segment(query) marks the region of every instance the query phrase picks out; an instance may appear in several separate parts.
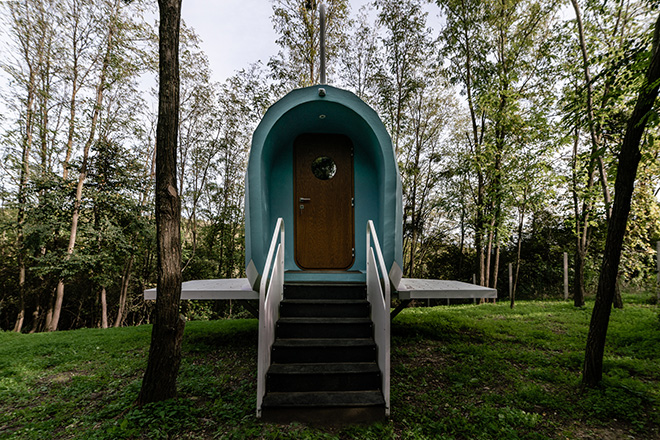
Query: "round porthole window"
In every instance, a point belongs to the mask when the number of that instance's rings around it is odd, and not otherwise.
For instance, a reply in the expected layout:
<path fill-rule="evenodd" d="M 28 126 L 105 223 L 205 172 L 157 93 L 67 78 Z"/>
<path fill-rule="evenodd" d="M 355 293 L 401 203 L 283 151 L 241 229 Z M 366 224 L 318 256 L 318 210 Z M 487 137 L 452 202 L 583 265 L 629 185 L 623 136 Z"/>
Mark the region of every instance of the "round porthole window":
<path fill-rule="evenodd" d="M 315 177 L 321 180 L 328 180 L 334 177 L 336 173 L 337 168 L 335 162 L 329 157 L 325 156 L 321 156 L 312 161 L 312 171 Z"/>

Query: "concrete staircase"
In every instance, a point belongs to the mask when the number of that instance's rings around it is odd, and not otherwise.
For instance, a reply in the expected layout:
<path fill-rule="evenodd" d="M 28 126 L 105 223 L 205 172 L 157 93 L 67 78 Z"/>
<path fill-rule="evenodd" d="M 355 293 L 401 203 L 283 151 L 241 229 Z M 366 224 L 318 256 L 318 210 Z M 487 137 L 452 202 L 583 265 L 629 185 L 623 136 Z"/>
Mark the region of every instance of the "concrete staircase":
<path fill-rule="evenodd" d="M 280 317 L 277 322 L 275 342 L 272 347 L 271 364 L 266 377 L 266 391 L 262 407 L 263 420 L 282 422 L 297 421 L 316 423 L 337 423 L 368 422 L 385 418 L 385 403 L 381 389 L 381 373 L 376 362 L 376 345 L 373 338 L 373 326 L 370 316 L 370 306 L 366 298 L 366 284 L 284 284 L 284 297 L 280 305 Z"/>

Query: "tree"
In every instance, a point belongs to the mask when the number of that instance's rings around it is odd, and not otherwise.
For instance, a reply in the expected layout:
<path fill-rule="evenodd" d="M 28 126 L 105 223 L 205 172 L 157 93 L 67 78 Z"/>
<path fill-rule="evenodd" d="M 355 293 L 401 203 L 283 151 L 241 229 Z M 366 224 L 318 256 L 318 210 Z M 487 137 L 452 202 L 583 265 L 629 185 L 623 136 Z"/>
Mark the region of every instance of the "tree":
<path fill-rule="evenodd" d="M 138 198 L 144 184 L 144 166 L 133 153 L 117 140 L 112 138 L 113 132 L 104 130 L 99 141 L 94 148 L 94 159 L 90 164 L 87 196 L 92 205 L 92 220 L 85 225 L 84 230 L 93 241 L 85 250 L 80 250 L 79 254 L 86 253 L 90 273 L 89 277 L 93 284 L 90 290 L 101 291 L 100 297 L 95 300 L 95 309 L 98 308 L 97 300 L 101 302 L 101 327 L 107 328 L 109 319 L 109 304 L 106 294 L 109 288 L 119 285 L 119 296 L 115 326 L 119 326 L 125 316 L 129 277 L 132 269 L 134 256 L 138 252 L 139 238 L 147 228 L 144 207 Z M 108 125 L 110 130 L 116 128 L 113 123 Z"/>
<path fill-rule="evenodd" d="M 20 111 L 22 113 L 23 125 L 19 131 L 22 133 L 21 146 L 20 175 L 17 194 L 17 258 L 19 277 L 18 283 L 19 289 L 19 309 L 13 331 L 21 332 L 25 316 L 25 279 L 26 275 L 25 252 L 23 246 L 27 187 L 30 171 L 29 159 L 33 141 L 35 100 L 38 92 L 36 84 L 43 57 L 43 44 L 45 40 L 45 35 L 38 35 L 37 18 L 33 17 L 32 4 L 27 1 L 23 4 L 8 4 L 9 11 L 12 16 L 12 32 L 18 41 L 22 62 L 27 70 L 27 78 L 21 74 L 21 67 L 12 69 L 5 67 L 5 69 L 10 71 L 25 91 L 24 106 Z M 41 5 L 37 5 L 36 16 L 38 13 Z"/>
<path fill-rule="evenodd" d="M 627 123 L 626 131 L 618 158 L 614 203 L 608 228 L 607 237 L 594 308 L 592 313 L 586 347 L 582 381 L 583 386 L 590 387 L 598 385 L 602 379 L 603 359 L 606 336 L 615 291 L 622 246 L 627 224 L 638 166 L 641 158 L 639 145 L 646 127 L 660 87 L 660 14 L 656 20 L 650 62 L 644 82 L 640 88 L 634 110 Z"/>
<path fill-rule="evenodd" d="M 223 123 L 217 112 L 217 85 L 211 82 L 211 74 L 206 57 L 199 47 L 199 40 L 194 31 L 183 26 L 181 34 L 180 51 L 181 56 L 180 67 L 180 107 L 178 157 L 179 193 L 182 200 L 183 225 L 185 233 L 182 248 L 184 263 L 183 272 L 187 271 L 196 254 L 198 245 L 198 218 L 201 207 L 203 190 L 214 177 L 214 167 L 220 148 L 216 126 Z"/>
<path fill-rule="evenodd" d="M 516 187 L 514 163 L 521 144 L 539 149 L 539 155 L 548 145 L 548 123 L 554 102 L 552 87 L 549 48 L 550 29 L 555 20 L 556 4 L 531 0 L 519 0 L 490 2 L 479 0 L 441 0 L 437 2 L 446 13 L 446 23 L 442 33 L 443 41 L 442 54 L 449 59 L 447 71 L 453 84 L 460 86 L 465 96 L 470 123 L 469 130 L 463 134 L 471 153 L 469 168 L 473 176 L 470 180 L 473 189 L 474 206 L 471 217 L 477 254 L 477 282 L 482 285 L 497 287 L 500 250 L 510 233 L 507 218 L 515 199 L 511 190 Z M 535 131 L 545 134 L 545 140 L 529 135 Z"/>
<path fill-rule="evenodd" d="M 107 36 L 105 41 L 106 45 L 102 57 L 102 63 L 95 92 L 95 99 L 92 111 L 89 134 L 83 148 L 83 154 L 81 167 L 76 188 L 76 196 L 72 216 L 67 252 L 67 259 L 73 254 L 76 242 L 82 200 L 83 188 L 87 175 L 90 148 L 95 141 L 96 131 L 103 103 L 103 94 L 108 85 L 107 81 L 115 44 L 115 35 L 117 31 L 117 25 L 119 10 L 121 5 L 119 0 L 115 0 L 110 6 Z M 64 298 L 64 280 L 60 279 L 57 286 L 52 318 L 47 329 L 51 331 L 57 331 Z"/>
<path fill-rule="evenodd" d="M 204 217 L 204 231 L 207 261 L 215 267 L 214 277 L 231 277 L 242 276 L 244 269 L 243 227 L 244 217 L 243 205 L 244 193 L 243 177 L 245 172 L 252 133 L 271 102 L 274 91 L 268 86 L 265 74 L 257 63 L 246 70 L 242 70 L 230 78 L 220 87 L 218 105 L 216 117 L 217 121 L 212 128 L 213 142 L 217 144 L 218 156 L 212 167 L 213 179 L 209 178 L 202 192 L 205 207 L 200 211 Z"/>
<path fill-rule="evenodd" d="M 156 307 L 151 339 L 148 362 L 138 399 L 140 405 L 174 397 L 176 393 L 176 381 L 181 359 L 181 346 L 185 322 L 179 314 L 182 276 L 181 267 L 181 248 L 180 229 L 181 205 L 177 182 L 177 150 L 179 119 L 179 37 L 181 10 L 181 0 L 159 0 L 159 105 L 156 141 L 156 211 L 158 274 Z"/>
<path fill-rule="evenodd" d="M 3 218 L 11 214 L 16 220 L 10 234 L 3 230 L 3 243 L 13 239 L 6 258 L 2 258 L 2 270 L 10 279 L 2 295 L 3 306 L 0 313 L 3 328 L 7 328 L 7 315 L 12 314 L 12 327 L 42 331 L 56 324 L 67 328 L 95 324 L 98 302 L 93 301 L 100 268 L 92 264 L 99 255 L 97 243 L 107 238 L 98 236 L 96 224 L 103 227 L 106 221 L 94 213 L 96 197 L 91 167 L 105 145 L 118 145 L 130 155 L 140 155 L 141 137 L 138 121 L 147 106 L 134 104 L 142 96 L 135 86 L 137 76 L 150 64 L 149 40 L 144 37 L 148 26 L 142 19 L 143 3 L 138 1 L 128 8 L 119 0 L 106 0 L 101 2 L 26 0 L 2 4 L 3 35 L 10 44 L 1 65 L 12 85 L 3 96 L 7 111 L 2 115 L 3 203 Z M 118 196 L 130 204 L 141 197 L 127 187 L 116 186 L 109 197 Z M 138 244 L 131 250 L 139 254 L 144 249 L 143 232 L 130 243 Z M 107 293 L 110 300 L 114 300 L 116 279 L 109 276 Z M 68 246 L 71 240 L 74 212 L 78 214 L 73 251 Z M 60 305 L 54 301 L 58 279 L 63 286 Z M 151 263 L 137 280 L 148 280 L 153 269 Z M 150 218 L 133 212 L 147 229 Z M 118 213 L 108 213 L 111 223 L 120 219 Z M 115 233 L 115 228 L 105 228 L 103 234 Z M 61 320 L 54 313 L 56 304 L 61 312 Z M 129 286 L 125 281 L 121 288 L 126 294 Z M 112 301 L 107 305 L 111 311 L 116 306 Z M 82 190 L 77 192 L 82 177 Z"/>
<path fill-rule="evenodd" d="M 487 281 L 485 275 L 484 237 L 486 230 L 485 208 L 486 204 L 485 196 L 486 188 L 484 169 L 483 147 L 486 128 L 485 113 L 479 106 L 479 92 L 488 88 L 487 77 L 483 73 L 489 70 L 487 57 L 488 51 L 484 35 L 485 5 L 479 0 L 467 1 L 438 1 L 438 5 L 446 12 L 446 25 L 442 32 L 444 46 L 440 51 L 449 61 L 448 74 L 452 84 L 460 86 L 468 107 L 470 124 L 464 135 L 467 142 L 475 177 L 474 208 L 471 214 L 474 231 L 474 242 L 477 253 L 477 283 L 484 286 Z"/>
<path fill-rule="evenodd" d="M 374 44 L 368 44 L 369 30 L 362 24 L 359 33 L 364 36 L 363 46 L 358 51 L 361 57 L 353 56 L 353 83 L 362 84 L 372 75 L 376 86 L 374 99 L 386 126 L 391 135 L 398 161 L 402 180 L 404 211 L 404 230 L 403 237 L 404 259 L 402 268 L 408 276 L 421 277 L 426 270 L 423 261 L 429 247 L 424 245 L 425 241 L 436 240 L 441 229 L 434 228 L 438 195 L 439 171 L 441 164 L 439 152 L 457 105 L 451 97 L 451 93 L 435 58 L 430 56 L 435 50 L 431 29 L 427 27 L 427 15 L 420 0 L 393 1 L 381 0 L 374 3 L 378 12 L 377 21 L 381 37 L 382 53 L 378 61 L 370 56 Z"/>
<path fill-rule="evenodd" d="M 269 61 L 273 77 L 281 83 L 283 88 L 287 91 L 293 88 L 309 86 L 319 83 L 319 53 L 320 49 L 319 32 L 319 14 L 320 0 L 273 0 L 273 14 L 272 18 L 274 29 L 279 36 L 276 42 L 284 50 Z M 335 60 L 345 43 L 345 32 L 348 27 L 348 0 L 326 0 L 326 46 L 327 68 L 331 73 Z"/>
<path fill-rule="evenodd" d="M 575 306 L 583 306 L 586 292 L 585 273 L 594 223 L 599 221 L 601 205 L 605 222 L 609 222 L 612 206 L 608 176 L 608 164 L 612 162 L 611 145 L 619 143 L 625 129 L 621 109 L 628 106 L 627 100 L 632 98 L 634 91 L 639 86 L 635 54 L 639 49 L 638 29 L 646 23 L 646 10 L 634 2 L 628 1 L 610 5 L 594 5 L 587 2 L 583 13 L 577 0 L 571 0 L 574 11 L 578 45 L 569 41 L 568 59 L 564 71 L 567 72 L 574 89 L 566 94 L 565 118 L 570 126 L 574 143 L 573 147 L 571 187 L 575 220 L 575 278 L 573 286 Z M 589 148 L 581 153 L 582 131 L 586 132 Z M 617 292 L 615 306 L 620 307 L 624 306 Z M 596 194 L 599 181 L 603 199 Z"/>
<path fill-rule="evenodd" d="M 340 58 L 341 64 L 341 81 L 343 86 L 351 90 L 360 98 L 366 102 L 373 102 L 376 91 L 375 87 L 379 65 L 378 54 L 379 48 L 377 34 L 375 27 L 371 26 L 368 21 L 368 14 L 373 10 L 368 3 L 360 9 L 357 20 L 351 21 L 354 27 L 348 37 L 347 43 L 343 48 Z"/>
<path fill-rule="evenodd" d="M 391 0 L 380 0 L 375 3 L 378 11 L 378 23 L 385 32 L 382 42 L 384 49 L 383 59 L 376 79 L 378 88 L 378 104 L 383 118 L 392 138 L 396 154 L 401 152 L 400 139 L 409 131 L 406 122 L 413 93 L 422 86 L 424 74 L 431 72 L 425 54 L 431 53 L 432 47 L 429 32 L 426 28 L 426 14 L 422 9 L 420 0 L 406 0 L 402 2 Z"/>
<path fill-rule="evenodd" d="M 621 280 L 641 288 L 651 288 L 655 283 L 657 272 L 656 258 L 657 250 L 657 243 L 660 239 L 660 203 L 657 199 L 658 184 L 660 179 L 659 143 L 650 141 L 655 135 L 649 132 L 651 127 L 647 127 L 647 135 L 644 140 L 645 152 L 642 156 L 637 174 L 637 179 L 633 195 L 626 234 L 624 240 L 619 273 Z"/>
<path fill-rule="evenodd" d="M 517 195 L 515 189 L 521 189 L 525 198 L 525 188 L 518 185 L 519 181 L 543 176 L 542 167 L 534 167 L 530 160 L 534 155 L 543 159 L 552 143 L 550 116 L 553 109 L 554 95 L 549 85 L 553 70 L 550 62 L 549 41 L 557 7 L 555 2 L 544 2 L 519 0 L 496 2 L 488 21 L 493 30 L 494 40 L 491 44 L 495 49 L 495 75 L 492 95 L 486 92 L 487 100 L 492 102 L 489 114 L 493 130 L 487 141 L 492 150 L 493 160 L 490 195 L 493 227 L 489 230 L 488 250 L 493 242 L 495 258 L 491 268 L 489 250 L 486 270 L 491 280 L 488 284 L 496 289 L 497 285 L 501 245 L 508 233 L 505 218 L 508 209 L 515 203 L 511 195 Z M 516 170 L 527 168 L 535 172 L 535 176 L 517 174 Z M 534 152 L 526 157 L 519 153 L 529 148 Z"/>
<path fill-rule="evenodd" d="M 515 158 L 511 171 L 514 176 L 513 181 L 509 187 L 515 198 L 514 205 L 518 213 L 518 220 L 515 249 L 515 267 L 513 275 L 513 285 L 511 291 L 511 306 L 513 307 L 515 296 L 519 282 L 525 220 L 530 213 L 534 214 L 551 204 L 553 189 L 555 187 L 554 176 L 550 165 L 553 149 L 549 147 L 544 148 L 539 147 L 538 143 L 544 143 L 549 136 L 535 131 L 529 134 L 538 134 L 540 139 L 535 140 L 525 139 L 519 146 L 519 151 Z"/>

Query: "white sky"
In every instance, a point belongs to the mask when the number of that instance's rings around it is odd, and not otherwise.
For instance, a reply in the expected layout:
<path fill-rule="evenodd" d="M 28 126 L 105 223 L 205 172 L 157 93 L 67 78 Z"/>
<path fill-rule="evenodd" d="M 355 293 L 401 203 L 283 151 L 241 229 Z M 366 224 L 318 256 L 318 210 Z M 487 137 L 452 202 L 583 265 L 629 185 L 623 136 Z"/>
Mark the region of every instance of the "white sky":
<path fill-rule="evenodd" d="M 277 37 L 272 27 L 271 17 L 272 13 L 272 0 L 182 0 L 182 18 L 188 26 L 193 28 L 202 40 L 201 47 L 208 57 L 214 80 L 220 82 L 231 76 L 237 71 L 259 60 L 265 64 L 271 56 L 276 55 L 279 49 L 275 42 Z M 431 4 L 424 8 L 429 11 L 428 25 L 438 31 L 438 6 Z M 353 15 L 370 0 L 349 0 Z"/>
<path fill-rule="evenodd" d="M 258 61 L 267 62 L 271 56 L 277 55 L 279 48 L 275 42 L 277 36 L 273 29 L 271 20 L 272 10 L 272 0 L 182 0 L 182 18 L 188 26 L 192 27 L 201 39 L 200 47 L 206 54 L 209 60 L 213 81 L 222 82 L 238 71 Z M 438 8 L 434 3 L 425 6 L 428 16 L 428 26 L 439 29 Z M 349 0 L 353 17 L 361 7 L 371 0 Z M 0 57 L 3 56 L 6 35 L 2 32 L 0 36 Z M 3 72 L 0 71 L 0 89 L 7 87 L 8 81 Z M 0 114 L 5 112 L 4 102 L 0 101 Z M 157 15 L 157 7 L 154 7 L 154 16 L 146 20 L 154 20 Z"/>
<path fill-rule="evenodd" d="M 214 1 L 202 0 L 182 0 L 182 18 L 188 26 L 193 27 L 201 39 L 201 47 L 208 57 L 214 81 L 222 81 L 230 76 L 235 72 L 259 60 L 266 63 L 270 56 L 277 54 L 279 48 L 275 43 L 276 35 L 271 24 L 272 6 L 270 0 L 218 0 Z"/>

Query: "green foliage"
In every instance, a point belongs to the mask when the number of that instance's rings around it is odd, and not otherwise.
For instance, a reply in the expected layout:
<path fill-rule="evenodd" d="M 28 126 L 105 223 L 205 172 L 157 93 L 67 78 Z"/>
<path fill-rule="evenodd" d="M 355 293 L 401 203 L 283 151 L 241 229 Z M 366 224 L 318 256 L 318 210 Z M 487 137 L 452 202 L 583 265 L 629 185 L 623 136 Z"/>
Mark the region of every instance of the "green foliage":
<path fill-rule="evenodd" d="M 134 406 L 147 356 L 150 326 L 103 330 L 90 329 L 44 334 L 22 335 L 8 332 L 0 333 L 0 439 L 61 438 L 92 439 L 138 438 L 307 439 L 451 439 L 468 438 L 491 439 L 600 438 L 610 434 L 617 437 L 652 438 L 660 433 L 660 328 L 656 310 L 627 293 L 627 308 L 613 311 L 605 362 L 605 380 L 601 388 L 579 392 L 579 378 L 591 306 L 578 310 L 568 303 L 552 301 L 519 302 L 512 311 L 506 303 L 406 309 L 394 320 L 392 331 L 392 419 L 367 426 L 308 426 L 300 424 L 281 425 L 262 423 L 255 418 L 256 390 L 257 320 L 228 320 L 187 323 L 183 343 L 183 360 L 178 380 L 179 398 L 138 408 Z"/>
<path fill-rule="evenodd" d="M 577 226 L 588 226 L 585 283 L 589 294 L 597 279 L 606 227 L 602 190 L 595 179 L 588 188 L 589 171 L 601 156 L 611 191 L 618 148 L 633 99 L 648 61 L 654 7 L 646 2 L 615 3 L 581 2 L 592 82 L 594 122 L 601 139 L 598 149 L 591 151 L 582 56 L 573 17 L 557 14 L 559 3 L 521 0 L 503 2 L 440 0 L 435 2 L 379 0 L 355 15 L 346 0 L 328 1 L 328 50 L 331 83 L 350 89 L 375 108 L 389 130 L 398 154 L 404 203 L 404 271 L 412 276 L 471 281 L 491 243 L 491 256 L 499 255 L 499 267 L 490 259 L 491 286 L 498 269 L 497 285 L 504 292 L 508 286 L 507 264 L 519 261 L 518 299 L 562 296 L 562 252 L 575 259 Z M 142 300 L 142 290 L 155 286 L 156 251 L 151 178 L 155 129 L 154 96 L 139 91 L 138 77 L 145 72 L 156 73 L 156 31 L 142 15 L 155 4 L 139 1 L 121 4 L 102 106 L 83 189 L 75 250 L 69 258 L 67 251 L 81 152 L 88 136 L 97 80 L 106 47 L 110 2 L 60 4 L 46 11 L 40 1 L 9 2 L 0 11 L 9 45 L 1 67 L 14 86 L 6 90 L 7 112 L 2 115 L 0 186 L 0 329 L 13 329 L 22 302 L 19 293 L 19 256 L 26 261 L 24 332 L 43 330 L 57 281 L 64 280 L 66 290 L 60 328 L 97 327 L 101 321 L 100 292 L 105 287 L 111 323 L 118 314 L 123 282 L 129 276 L 125 324 L 150 322 L 153 305 Z M 195 29 L 181 26 L 181 98 L 178 170 L 182 209 L 184 279 L 244 277 L 244 174 L 252 133 L 267 108 L 290 88 L 318 81 L 318 1 L 274 0 L 272 21 L 282 52 L 265 65 L 237 66 L 237 73 L 220 84 L 216 83 L 207 58 Z M 623 288 L 649 289 L 655 281 L 655 242 L 660 239 L 660 222 L 657 114 L 650 117 L 620 270 Z M 241 308 L 227 302 L 183 304 L 182 311 L 190 320 L 248 316 Z M 30 65 L 35 73 L 31 128 L 26 132 Z M 74 63 L 71 45 L 76 28 L 79 32 L 78 62 Z M 29 172 L 25 188 L 17 188 L 25 165 Z M 28 133 L 32 136 L 31 151 L 23 158 Z M 25 210 L 25 222 L 18 226 L 19 208 Z M 428 28 L 439 13 L 438 29 Z M 28 53 L 21 50 L 21 41 L 29 45 Z M 70 103 L 77 86 L 75 107 Z"/>
<path fill-rule="evenodd" d="M 114 438 L 121 439 L 144 435 L 151 439 L 168 439 L 174 437 L 179 433 L 190 429 L 196 426 L 198 417 L 201 412 L 192 401 L 177 399 L 172 399 L 166 401 L 148 404 L 142 407 L 131 410 L 114 425 L 106 428 L 104 435 L 97 438 Z"/>
<path fill-rule="evenodd" d="M 654 180 L 660 171 L 660 164 L 656 159 L 652 159 L 648 156 L 642 160 L 638 174 L 638 180 L 632 200 L 629 221 L 622 251 L 622 259 L 620 270 L 626 282 L 645 288 L 651 289 L 656 282 L 657 268 L 657 244 L 660 239 L 660 204 L 657 200 Z M 660 146 L 651 142 L 645 146 L 647 151 L 657 158 L 660 151 Z"/>
<path fill-rule="evenodd" d="M 274 29 L 278 36 L 276 42 L 283 50 L 268 61 L 274 78 L 280 82 L 282 88 L 288 91 L 294 88 L 314 85 L 319 83 L 320 74 L 319 57 L 320 46 L 319 31 L 319 10 L 321 2 L 317 1 L 289 0 L 274 0 L 272 20 Z M 345 0 L 330 0 L 325 2 L 326 8 L 326 46 L 327 66 L 331 72 L 334 67 L 336 58 L 344 46 L 346 41 L 345 31 L 349 23 L 349 3 Z"/>

